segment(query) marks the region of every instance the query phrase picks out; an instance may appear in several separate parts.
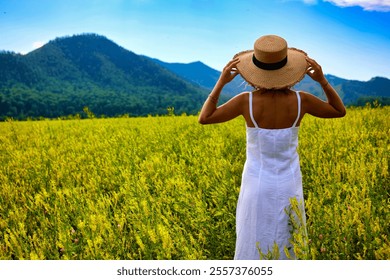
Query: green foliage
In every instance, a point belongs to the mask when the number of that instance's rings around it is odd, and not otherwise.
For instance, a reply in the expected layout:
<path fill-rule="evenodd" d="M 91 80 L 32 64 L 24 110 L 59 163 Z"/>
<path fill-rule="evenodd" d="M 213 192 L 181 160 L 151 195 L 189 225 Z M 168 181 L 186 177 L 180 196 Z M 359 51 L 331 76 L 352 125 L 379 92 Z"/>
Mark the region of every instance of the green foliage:
<path fill-rule="evenodd" d="M 245 125 L 242 119 L 214 126 L 200 126 L 194 116 L 161 117 L 36 121 L 18 122 L 11 119 L 0 124 L 0 259 L 233 259 L 235 244 L 235 212 L 245 155 Z M 371 108 L 350 109 L 344 119 L 324 120 L 307 117 L 301 124 L 299 149 L 303 176 L 308 240 L 305 244 L 299 232 L 293 239 L 294 251 L 298 258 L 311 259 L 390 259 L 388 234 L 389 214 L 388 196 L 390 183 L 388 169 L 389 147 L 389 107 Z"/>
<path fill-rule="evenodd" d="M 256 245 L 258 251 L 260 256 L 260 260 L 278 260 L 280 257 L 280 252 L 278 244 L 275 241 L 274 243 L 271 250 L 268 250 L 265 254 L 262 249 L 260 242 L 257 242 Z"/>
<path fill-rule="evenodd" d="M 368 104 L 370 104 L 370 106 L 378 107 L 379 106 L 386 106 L 390 105 L 390 97 L 381 97 L 365 96 L 367 97 L 362 97 L 358 98 L 355 104 L 353 105 L 358 106 L 365 106 Z"/>
<path fill-rule="evenodd" d="M 304 201 L 299 201 L 295 198 L 290 198 L 290 207 L 287 209 L 285 209 L 286 213 L 289 217 L 289 219 L 291 230 L 291 240 L 292 248 L 284 248 L 284 251 L 287 257 L 291 259 L 310 259 L 309 250 L 309 243 L 306 226 L 306 217 L 304 214 Z"/>
<path fill-rule="evenodd" d="M 19 55 L 12 53 L 0 53 L 0 120 L 4 120 L 8 117 L 23 120 L 30 118 L 55 118 L 83 113 L 83 107 L 87 107 L 97 116 L 120 116 L 126 114 L 133 116 L 160 115 L 165 115 L 167 107 L 174 107 L 177 114 L 197 114 L 207 96 L 208 91 L 181 78 L 149 59 L 126 50 L 104 37 L 92 34 L 84 34 L 75 36 L 55 39 L 44 46 L 26 55 Z"/>
<path fill-rule="evenodd" d="M 91 110 L 87 107 L 84 107 L 83 110 L 85 114 L 86 114 L 89 119 L 95 118 L 95 117 L 94 113 L 90 111 Z"/>

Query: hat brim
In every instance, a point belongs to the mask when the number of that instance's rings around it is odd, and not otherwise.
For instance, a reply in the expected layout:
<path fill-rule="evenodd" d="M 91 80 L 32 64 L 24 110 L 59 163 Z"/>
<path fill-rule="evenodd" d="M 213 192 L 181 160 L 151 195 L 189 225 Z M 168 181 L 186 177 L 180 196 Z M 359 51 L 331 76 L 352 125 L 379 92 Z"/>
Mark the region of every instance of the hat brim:
<path fill-rule="evenodd" d="M 256 88 L 269 89 L 280 89 L 289 88 L 303 79 L 306 73 L 308 64 L 305 58 L 307 54 L 301 50 L 293 48 L 288 48 L 287 55 L 287 61 L 286 65 L 279 69 L 275 70 L 266 70 L 259 68 L 252 62 L 252 58 L 254 51 L 252 50 L 241 52 L 235 55 L 234 58 L 239 57 L 240 61 L 237 65 L 238 72 L 249 84 Z"/>

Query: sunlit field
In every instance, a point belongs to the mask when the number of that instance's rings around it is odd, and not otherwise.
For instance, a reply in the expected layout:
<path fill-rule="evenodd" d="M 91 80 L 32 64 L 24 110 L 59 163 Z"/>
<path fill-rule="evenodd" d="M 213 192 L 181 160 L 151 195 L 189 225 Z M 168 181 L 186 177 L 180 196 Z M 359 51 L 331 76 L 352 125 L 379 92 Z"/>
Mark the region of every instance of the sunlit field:
<path fill-rule="evenodd" d="M 166 116 L 160 117 L 103 119 L 30 121 L 24 122 L 7 121 L 0 124 L 0 259 L 232 259 L 234 254 L 235 236 L 235 210 L 245 156 L 245 122 L 240 118 L 228 123 L 210 126 L 198 125 L 196 116 Z M 297 256 L 304 259 L 390 259 L 389 228 L 389 165 L 390 107 L 376 108 L 349 108 L 346 118 L 326 120 L 306 116 L 301 125 L 299 149 L 304 185 L 308 240 L 296 244 Z"/>

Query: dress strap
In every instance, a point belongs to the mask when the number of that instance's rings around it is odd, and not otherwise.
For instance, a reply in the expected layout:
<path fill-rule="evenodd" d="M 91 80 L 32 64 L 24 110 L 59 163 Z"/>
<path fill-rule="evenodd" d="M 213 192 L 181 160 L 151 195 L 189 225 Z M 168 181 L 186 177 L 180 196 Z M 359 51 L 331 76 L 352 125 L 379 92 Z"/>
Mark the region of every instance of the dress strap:
<path fill-rule="evenodd" d="M 249 92 L 249 109 L 250 117 L 252 121 L 252 123 L 256 126 L 254 127 L 258 128 L 257 122 L 255 120 L 253 116 L 253 107 L 252 103 L 253 97 L 253 93 L 251 92 Z"/>
<path fill-rule="evenodd" d="M 296 91 L 297 98 L 298 108 L 298 112 L 297 117 L 293 125 L 292 126 L 292 127 L 296 127 L 297 124 L 300 117 L 301 109 L 301 100 L 300 96 L 299 91 Z"/>

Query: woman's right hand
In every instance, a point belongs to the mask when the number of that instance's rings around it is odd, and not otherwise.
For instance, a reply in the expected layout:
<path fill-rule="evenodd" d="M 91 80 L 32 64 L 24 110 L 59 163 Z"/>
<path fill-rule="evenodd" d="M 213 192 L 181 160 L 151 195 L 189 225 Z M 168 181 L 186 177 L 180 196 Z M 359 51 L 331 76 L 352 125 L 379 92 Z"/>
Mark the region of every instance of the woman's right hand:
<path fill-rule="evenodd" d="M 307 74 L 315 81 L 320 83 L 325 94 L 326 94 L 327 102 L 320 99 L 311 94 L 305 93 L 302 96 L 303 111 L 317 117 L 324 118 L 334 118 L 341 117 L 345 116 L 346 112 L 345 107 L 340 97 L 337 92 L 329 83 L 326 79 L 323 73 L 320 65 L 314 60 L 306 56 L 306 60 L 308 63 Z"/>
<path fill-rule="evenodd" d="M 318 82 L 321 84 L 326 84 L 327 82 L 322 70 L 321 66 L 313 59 L 310 58 L 306 56 L 306 60 L 308 63 L 308 67 L 306 72 L 313 80 Z"/>

